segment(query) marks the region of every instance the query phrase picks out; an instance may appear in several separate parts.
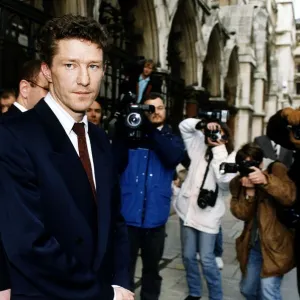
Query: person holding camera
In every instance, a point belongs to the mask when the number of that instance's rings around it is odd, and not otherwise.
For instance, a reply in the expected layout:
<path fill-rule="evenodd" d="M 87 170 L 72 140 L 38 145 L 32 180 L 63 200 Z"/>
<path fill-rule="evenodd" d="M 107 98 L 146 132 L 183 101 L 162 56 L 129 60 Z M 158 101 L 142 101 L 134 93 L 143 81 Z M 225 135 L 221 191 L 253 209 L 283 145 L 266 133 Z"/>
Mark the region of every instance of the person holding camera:
<path fill-rule="evenodd" d="M 240 174 L 231 181 L 230 186 L 230 190 L 232 194 L 231 206 L 231 210 L 234 216 L 241 220 L 245 221 L 243 232 L 236 242 L 237 257 L 240 264 L 242 275 L 242 279 L 240 287 L 242 293 L 247 300 L 257 299 L 270 300 L 281 300 L 280 288 L 283 275 L 290 271 L 295 265 L 293 245 L 294 241 L 294 236 L 291 230 L 280 221 L 279 214 L 285 207 L 292 205 L 296 197 L 296 189 L 295 185 L 288 175 L 288 170 L 285 165 L 277 161 L 271 163 L 266 170 L 263 161 L 264 154 L 261 148 L 252 142 L 243 146 L 237 153 L 236 158 L 236 162 L 240 167 Z"/>
<path fill-rule="evenodd" d="M 200 299 L 202 295 L 202 287 L 200 274 L 196 255 L 198 250 L 201 257 L 201 261 L 203 273 L 206 280 L 209 292 L 209 299 L 219 300 L 223 299 L 222 285 L 221 280 L 221 274 L 216 262 L 214 251 L 216 239 L 220 228 L 221 219 L 225 212 L 225 198 L 229 196 L 229 182 L 235 176 L 232 174 L 220 174 L 219 169 L 220 164 L 225 161 L 234 162 L 235 156 L 231 135 L 227 126 L 223 123 L 219 123 L 192 118 L 188 118 L 180 123 L 179 127 L 189 156 L 191 160 L 189 171 L 178 195 L 174 202 L 174 207 L 180 219 L 181 229 L 182 254 L 189 291 L 189 295 L 186 300 Z"/>
<path fill-rule="evenodd" d="M 180 163 L 184 156 L 184 145 L 181 137 L 173 134 L 170 127 L 165 123 L 166 111 L 163 96 L 157 93 L 150 93 L 143 104 L 129 104 L 125 116 L 121 113 L 118 120 L 117 136 L 113 141 L 113 148 L 120 176 L 122 203 L 121 211 L 127 225 L 131 251 L 130 264 L 131 290 L 134 291 L 134 278 L 137 256 L 140 251 L 143 266 L 141 284 L 141 300 L 159 300 L 162 279 L 159 274 L 159 263 L 163 254 L 165 238 L 165 225 L 169 217 L 172 192 L 171 187 L 176 166 Z"/>

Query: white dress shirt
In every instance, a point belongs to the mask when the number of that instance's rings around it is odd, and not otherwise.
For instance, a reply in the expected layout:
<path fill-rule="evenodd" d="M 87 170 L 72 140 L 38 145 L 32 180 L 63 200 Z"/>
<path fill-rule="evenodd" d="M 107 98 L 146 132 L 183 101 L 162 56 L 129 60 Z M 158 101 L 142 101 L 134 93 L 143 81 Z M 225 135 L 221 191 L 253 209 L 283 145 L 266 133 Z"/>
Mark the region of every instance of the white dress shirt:
<path fill-rule="evenodd" d="M 16 101 L 12 104 L 15 105 L 22 113 L 27 111 L 29 109 L 26 108 Z"/>
<path fill-rule="evenodd" d="M 78 155 L 79 155 L 78 142 L 78 138 L 76 134 L 72 129 L 74 124 L 76 122 L 70 115 L 70 114 L 65 111 L 62 106 L 57 103 L 53 98 L 49 92 L 44 99 L 47 104 L 56 116 L 63 127 L 65 131 L 73 145 Z M 88 133 L 88 122 L 86 114 L 80 122 L 84 123 L 87 147 L 92 169 L 93 178 L 96 188 L 96 184 L 94 166 L 92 152 L 90 139 Z M 113 300 L 116 300 L 116 295 L 115 295 Z M 119 286 L 113 285 L 113 287 L 117 287 Z"/>
<path fill-rule="evenodd" d="M 271 139 L 271 143 L 276 154 L 277 158 L 279 158 L 281 148 L 279 144 L 277 144 L 272 140 Z"/>
<path fill-rule="evenodd" d="M 70 114 L 65 111 L 62 106 L 57 103 L 53 98 L 49 92 L 44 99 L 45 101 L 56 116 L 63 127 L 65 131 L 73 145 L 78 155 L 79 155 L 78 140 L 78 138 L 76 134 L 73 130 L 73 126 L 76 122 L 70 115 Z M 96 188 L 96 186 L 95 173 L 92 153 L 90 139 L 88 133 L 88 122 L 86 114 L 81 121 L 84 124 L 86 140 L 88 151 L 89 157 L 91 164 L 92 171 L 94 183 Z"/>

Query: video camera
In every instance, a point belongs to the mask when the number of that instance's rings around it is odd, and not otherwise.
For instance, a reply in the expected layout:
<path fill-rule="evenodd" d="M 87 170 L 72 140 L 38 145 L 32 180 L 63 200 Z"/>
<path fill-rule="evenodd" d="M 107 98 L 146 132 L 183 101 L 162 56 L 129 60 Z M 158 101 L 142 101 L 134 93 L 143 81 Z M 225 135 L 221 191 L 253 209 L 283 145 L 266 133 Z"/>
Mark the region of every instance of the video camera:
<path fill-rule="evenodd" d="M 142 138 L 143 133 L 141 129 L 142 124 L 145 117 L 144 114 L 146 112 L 150 113 L 154 113 L 156 108 L 152 105 L 136 104 L 131 104 L 127 107 L 127 111 L 125 117 L 125 126 L 127 126 L 129 130 L 128 131 L 128 137 L 134 139 L 138 139 Z"/>
<path fill-rule="evenodd" d="M 223 137 L 220 130 L 208 130 L 207 127 L 207 123 L 212 122 L 222 123 L 226 123 L 229 119 L 230 115 L 228 110 L 217 110 L 213 111 L 199 111 L 198 113 L 198 117 L 202 119 L 201 126 L 203 129 L 204 127 L 204 133 L 206 137 L 211 139 L 213 142 L 217 142 L 219 140 L 223 139 Z"/>
<path fill-rule="evenodd" d="M 260 162 L 256 161 L 251 161 L 245 160 L 240 163 L 241 164 L 233 163 L 222 163 L 220 166 L 220 174 L 232 173 L 236 173 L 239 172 L 242 178 L 243 177 L 247 176 L 252 172 L 254 172 L 254 170 L 250 168 L 252 167 L 256 167 L 258 168 L 260 164 Z"/>
<path fill-rule="evenodd" d="M 110 132 L 111 132 L 110 136 L 114 136 L 115 128 L 117 120 L 121 121 L 120 125 L 126 127 L 126 133 L 129 138 L 134 140 L 141 139 L 143 135 L 141 128 L 144 121 L 145 116 L 145 112 L 151 113 L 155 113 L 155 107 L 152 105 L 136 104 L 136 95 L 129 91 L 123 94 L 121 98 L 115 113 L 113 119 L 110 123 Z"/>

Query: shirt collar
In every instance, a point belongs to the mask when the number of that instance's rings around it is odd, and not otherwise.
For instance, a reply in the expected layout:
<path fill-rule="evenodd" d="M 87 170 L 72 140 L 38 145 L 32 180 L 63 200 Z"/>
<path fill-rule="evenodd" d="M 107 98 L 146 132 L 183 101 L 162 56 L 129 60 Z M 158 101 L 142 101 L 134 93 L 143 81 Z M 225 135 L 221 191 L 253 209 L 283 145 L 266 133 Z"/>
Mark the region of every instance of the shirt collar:
<path fill-rule="evenodd" d="M 27 111 L 28 109 L 23 106 L 19 103 L 15 101 L 13 104 L 15 106 L 19 109 L 22 113 Z"/>
<path fill-rule="evenodd" d="M 143 78 L 143 77 L 141 74 L 139 77 L 139 81 L 147 81 L 145 82 L 150 81 L 150 76 L 146 77 L 148 78 Z"/>
<path fill-rule="evenodd" d="M 50 93 L 51 92 L 49 92 L 44 99 L 44 100 L 56 116 L 61 124 L 68 135 L 70 135 L 72 131 L 74 123 L 76 123 L 76 122 L 70 114 L 56 101 L 54 99 Z M 86 133 L 88 133 L 88 122 L 86 114 L 81 121 L 84 125 Z"/>

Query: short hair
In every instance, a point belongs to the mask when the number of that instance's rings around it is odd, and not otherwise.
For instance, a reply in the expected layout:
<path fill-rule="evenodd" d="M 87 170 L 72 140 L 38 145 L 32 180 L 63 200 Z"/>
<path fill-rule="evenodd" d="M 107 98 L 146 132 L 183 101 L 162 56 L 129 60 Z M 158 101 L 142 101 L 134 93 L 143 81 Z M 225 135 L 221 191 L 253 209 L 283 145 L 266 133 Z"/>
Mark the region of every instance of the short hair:
<path fill-rule="evenodd" d="M 264 157 L 263 150 L 256 144 L 252 142 L 244 145 L 238 151 L 236 155 L 236 162 L 237 164 L 241 164 L 246 158 L 250 157 L 251 159 L 261 163 L 262 162 Z"/>
<path fill-rule="evenodd" d="M 155 62 L 151 59 L 146 59 L 144 62 L 144 66 L 148 65 L 152 65 L 153 70 L 155 67 Z"/>
<path fill-rule="evenodd" d="M 0 95 L 0 99 L 6 99 L 10 97 L 11 96 L 16 97 L 16 93 L 14 89 L 10 88 L 9 89 L 5 89 L 1 90 Z"/>
<path fill-rule="evenodd" d="M 24 63 L 20 71 L 19 81 L 24 80 L 35 83 L 37 82 L 37 78 L 41 70 L 41 67 L 42 61 L 37 59 L 35 60 L 31 60 Z"/>
<path fill-rule="evenodd" d="M 98 45 L 102 49 L 105 54 L 109 46 L 109 36 L 107 31 L 105 27 L 92 18 L 75 15 L 68 14 L 60 17 L 54 18 L 48 21 L 41 30 L 39 40 L 39 50 L 42 60 L 50 66 L 51 66 L 53 58 L 56 53 L 57 49 L 57 41 L 65 39 L 81 39 L 89 41 Z"/>
<path fill-rule="evenodd" d="M 159 98 L 163 101 L 164 105 L 165 104 L 165 100 L 164 96 L 160 93 L 156 92 L 150 92 L 146 97 L 144 101 L 144 102 L 148 100 L 153 100 Z"/>

